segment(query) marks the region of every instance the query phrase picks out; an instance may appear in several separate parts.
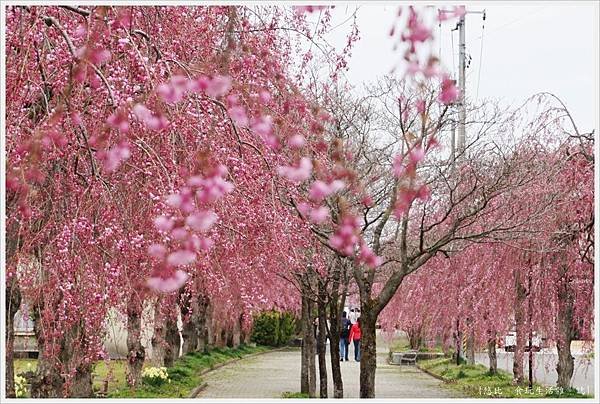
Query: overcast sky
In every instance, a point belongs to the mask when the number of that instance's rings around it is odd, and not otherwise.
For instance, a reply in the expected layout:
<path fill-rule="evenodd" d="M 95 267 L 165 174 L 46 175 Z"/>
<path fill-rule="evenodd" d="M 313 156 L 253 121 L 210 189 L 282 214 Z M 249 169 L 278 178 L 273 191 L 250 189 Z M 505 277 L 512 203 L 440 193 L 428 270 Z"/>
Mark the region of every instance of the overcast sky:
<path fill-rule="evenodd" d="M 467 91 L 470 98 L 499 98 L 510 104 L 519 104 L 532 95 L 541 91 L 550 91 L 561 97 L 574 116 L 581 130 L 586 131 L 595 128 L 596 101 L 598 45 L 597 41 L 598 7 L 596 1 L 563 3 L 559 2 L 463 2 L 469 10 L 487 10 L 484 30 L 481 14 L 467 14 L 466 35 L 467 53 L 473 58 L 467 73 Z M 401 56 L 392 50 L 393 43 L 388 34 L 398 7 L 398 3 L 389 2 L 373 4 L 357 3 L 336 4 L 332 26 L 341 23 L 358 8 L 357 17 L 361 39 L 355 46 L 346 77 L 355 85 L 373 80 L 376 76 L 388 73 Z M 456 23 L 446 23 L 441 29 L 441 54 L 444 65 L 451 73 L 458 70 L 458 32 L 450 33 Z M 330 41 L 339 48 L 344 44 L 349 27 L 347 23 L 330 34 Z M 440 49 L 439 43 L 434 46 L 436 54 Z M 440 37 L 440 32 L 436 25 L 435 35 Z M 454 42 L 454 64 L 453 59 L 452 35 Z M 483 53 L 481 48 L 483 31 Z"/>

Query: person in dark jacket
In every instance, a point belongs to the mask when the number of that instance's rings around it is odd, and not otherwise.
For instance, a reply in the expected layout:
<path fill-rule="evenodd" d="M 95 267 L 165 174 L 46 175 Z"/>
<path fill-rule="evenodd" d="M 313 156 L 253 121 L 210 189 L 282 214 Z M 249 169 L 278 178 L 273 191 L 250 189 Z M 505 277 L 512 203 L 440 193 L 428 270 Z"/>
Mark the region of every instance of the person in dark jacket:
<path fill-rule="evenodd" d="M 360 318 L 357 318 L 357 322 L 356 323 L 352 325 L 349 338 L 354 344 L 354 351 L 355 361 L 360 361 L 360 347 L 361 333 L 361 329 L 360 327 L 361 323 Z"/>
<path fill-rule="evenodd" d="M 340 361 L 344 360 L 348 361 L 349 336 L 351 327 L 352 325 L 350 321 L 347 317 L 346 311 L 343 311 L 342 316 L 339 347 L 340 353 Z"/>

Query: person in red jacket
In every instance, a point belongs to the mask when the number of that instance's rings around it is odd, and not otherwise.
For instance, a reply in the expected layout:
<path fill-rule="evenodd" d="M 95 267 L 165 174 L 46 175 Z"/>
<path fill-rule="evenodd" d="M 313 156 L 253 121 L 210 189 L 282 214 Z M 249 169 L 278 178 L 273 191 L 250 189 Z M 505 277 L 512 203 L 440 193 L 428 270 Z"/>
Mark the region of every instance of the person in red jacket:
<path fill-rule="evenodd" d="M 353 341 L 354 345 L 354 351 L 355 361 L 360 361 L 360 341 L 361 337 L 360 318 L 357 318 L 357 319 L 356 323 L 352 325 L 349 338 L 350 341 Z"/>

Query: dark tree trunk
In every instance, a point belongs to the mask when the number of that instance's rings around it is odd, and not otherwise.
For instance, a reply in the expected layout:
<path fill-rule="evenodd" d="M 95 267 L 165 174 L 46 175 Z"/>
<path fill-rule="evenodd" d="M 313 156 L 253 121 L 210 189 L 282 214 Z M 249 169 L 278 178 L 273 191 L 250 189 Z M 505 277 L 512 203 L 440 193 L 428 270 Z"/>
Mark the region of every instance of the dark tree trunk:
<path fill-rule="evenodd" d="M 360 366 L 360 398 L 375 398 L 375 375 L 377 363 L 376 348 L 376 317 L 368 307 L 365 311 L 365 304 L 361 303 L 361 332 L 360 351 L 361 355 Z"/>
<path fill-rule="evenodd" d="M 414 350 L 418 350 L 421 348 L 422 342 L 422 326 L 421 325 L 417 326 L 409 327 L 406 332 L 408 336 L 410 348 Z"/>
<path fill-rule="evenodd" d="M 301 375 L 300 379 L 301 383 L 300 391 L 304 394 L 309 394 L 310 389 L 309 384 L 309 360 L 310 352 L 308 340 L 312 337 L 312 324 L 309 309 L 308 299 L 303 293 L 302 298 L 302 312 L 301 323 L 302 327 L 301 370 Z"/>
<path fill-rule="evenodd" d="M 328 398 L 327 383 L 326 352 L 327 329 L 326 308 L 326 292 L 324 284 L 319 280 L 319 295 L 317 307 L 318 315 L 318 353 L 319 375 L 319 390 L 320 398 Z"/>
<path fill-rule="evenodd" d="M 241 335 L 242 315 L 244 314 L 239 314 L 241 315 L 237 316 L 235 322 L 234 320 L 232 335 L 232 344 L 234 348 L 236 348 L 240 346 L 241 342 Z"/>
<path fill-rule="evenodd" d="M 185 298 L 181 295 L 179 302 L 179 307 L 181 311 L 183 327 L 182 328 L 182 336 L 183 340 L 182 353 L 185 354 L 196 351 L 198 346 L 198 333 L 199 335 L 198 324 L 199 298 L 193 298 L 191 299 Z"/>
<path fill-rule="evenodd" d="M 309 315 L 308 319 L 309 323 L 309 332 L 306 337 L 306 341 L 308 356 L 308 391 L 309 397 L 314 398 L 316 397 L 316 381 L 317 377 L 316 373 L 316 357 L 317 353 L 316 344 L 316 340 L 314 330 L 313 309 L 313 305 L 312 301 L 309 301 Z"/>
<path fill-rule="evenodd" d="M 179 357 L 180 341 L 179 331 L 177 325 L 177 318 L 173 319 L 170 315 L 166 321 L 165 338 L 166 345 L 165 347 L 164 366 L 169 367 L 173 366 L 175 360 Z"/>
<path fill-rule="evenodd" d="M 468 365 L 475 365 L 475 341 L 472 321 L 468 317 L 466 322 L 467 326 L 467 330 L 466 349 L 466 357 Z"/>
<path fill-rule="evenodd" d="M 556 320 L 558 335 L 557 341 L 558 361 L 556 369 L 558 374 L 557 386 L 566 389 L 571 387 L 571 381 L 574 370 L 574 361 L 570 347 L 573 335 L 573 298 L 569 286 L 567 274 L 565 269 L 558 285 L 558 315 Z"/>
<path fill-rule="evenodd" d="M 516 339 L 513 366 L 513 382 L 516 384 L 522 384 L 524 381 L 524 369 L 523 369 L 525 345 L 526 345 L 525 318 L 524 302 L 526 297 L 526 291 L 521 278 L 518 268 L 515 272 L 515 289 L 516 293 L 515 304 Z"/>
<path fill-rule="evenodd" d="M 6 288 L 6 294 L 5 298 L 6 302 L 5 310 L 6 320 L 6 343 L 5 347 L 6 353 L 6 396 L 9 398 L 15 398 L 14 381 L 14 318 L 21 304 L 21 294 L 16 275 L 11 278 L 11 279 Z"/>
<path fill-rule="evenodd" d="M 80 364 L 76 369 L 75 375 L 71 383 L 69 390 L 69 397 L 76 398 L 89 398 L 94 396 L 93 389 L 92 375 L 93 369 L 93 364 Z"/>
<path fill-rule="evenodd" d="M 329 308 L 330 330 L 330 354 L 334 393 L 334 398 L 343 398 L 343 381 L 341 373 L 340 359 L 341 359 L 339 347 L 341 327 L 341 314 L 343 310 L 345 302 L 345 296 L 348 283 L 348 277 L 346 273 L 343 282 L 342 292 L 340 297 L 340 290 L 342 274 L 346 267 L 340 262 L 336 269 L 332 278 L 332 290 Z"/>
<path fill-rule="evenodd" d="M 208 354 L 209 349 L 214 345 L 213 332 L 213 309 L 214 311 L 213 303 L 206 297 L 206 302 L 204 326 L 204 335 L 205 343 L 203 352 Z"/>
<path fill-rule="evenodd" d="M 234 341 L 233 334 L 233 328 L 232 326 L 228 326 L 225 331 L 225 336 L 226 346 L 233 349 L 234 345 L 233 339 Z"/>
<path fill-rule="evenodd" d="M 137 387 L 141 381 L 141 374 L 145 358 L 145 349 L 141 342 L 141 325 L 142 305 L 137 296 L 133 294 L 128 301 L 127 312 L 127 347 L 128 351 L 127 360 L 127 384 L 132 387 Z"/>
<path fill-rule="evenodd" d="M 489 369 L 489 374 L 493 375 L 497 373 L 497 364 L 496 343 L 496 339 L 495 334 L 493 337 L 488 340 L 487 349 L 488 347 Z"/>

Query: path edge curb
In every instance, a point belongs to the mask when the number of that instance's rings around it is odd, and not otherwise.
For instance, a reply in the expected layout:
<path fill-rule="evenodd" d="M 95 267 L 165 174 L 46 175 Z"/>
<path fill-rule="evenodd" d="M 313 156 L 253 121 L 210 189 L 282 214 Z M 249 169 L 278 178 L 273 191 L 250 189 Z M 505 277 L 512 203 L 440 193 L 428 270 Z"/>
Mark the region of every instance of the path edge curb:
<path fill-rule="evenodd" d="M 429 375 L 437 379 L 442 381 L 447 384 L 451 384 L 455 383 L 455 381 L 451 379 L 443 378 L 445 377 L 436 374 L 416 364 L 415 366 L 420 370 Z"/>
<path fill-rule="evenodd" d="M 199 376 L 202 376 L 208 373 L 218 369 L 222 367 L 236 362 L 241 360 L 254 357 L 268 353 L 275 352 L 291 348 L 287 346 L 278 348 L 270 349 L 262 352 L 258 352 L 244 356 L 240 358 L 234 358 L 224 362 L 215 365 L 209 368 L 203 370 L 199 372 Z M 199 385 L 199 386 L 194 388 L 191 392 L 188 398 L 196 398 L 208 385 L 208 383 L 204 382 Z"/>

